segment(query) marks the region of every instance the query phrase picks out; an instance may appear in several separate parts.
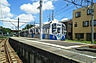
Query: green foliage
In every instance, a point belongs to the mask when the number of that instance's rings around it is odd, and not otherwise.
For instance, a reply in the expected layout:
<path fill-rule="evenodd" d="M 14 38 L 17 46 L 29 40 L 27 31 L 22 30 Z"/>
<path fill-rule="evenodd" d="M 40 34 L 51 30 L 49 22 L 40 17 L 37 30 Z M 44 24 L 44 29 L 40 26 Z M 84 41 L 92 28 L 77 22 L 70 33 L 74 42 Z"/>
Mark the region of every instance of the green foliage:
<path fill-rule="evenodd" d="M 2 27 L 1 25 L 0 27 L 0 32 L 2 32 L 4 34 L 11 33 L 11 29 Z"/>
<path fill-rule="evenodd" d="M 0 40 L 2 39 L 9 38 L 5 36 L 0 36 Z"/>
<path fill-rule="evenodd" d="M 28 24 L 24 27 L 26 28 L 23 28 L 23 30 L 28 29 L 34 26 L 35 25 Z"/>

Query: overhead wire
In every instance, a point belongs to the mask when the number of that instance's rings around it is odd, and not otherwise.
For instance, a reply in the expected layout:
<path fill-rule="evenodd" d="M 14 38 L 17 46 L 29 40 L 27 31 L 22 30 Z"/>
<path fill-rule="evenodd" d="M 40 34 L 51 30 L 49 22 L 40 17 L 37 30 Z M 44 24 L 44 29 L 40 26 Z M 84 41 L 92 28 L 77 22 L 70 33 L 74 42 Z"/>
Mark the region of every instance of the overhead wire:
<path fill-rule="evenodd" d="M 64 15 L 62 18 L 67 15 L 65 15 L 65 14 L 70 11 L 72 11 L 69 9 L 72 9 L 72 4 L 71 7 L 68 7 L 63 10 L 63 11 L 56 15 L 54 16 L 56 17 L 62 15 Z M 70 14 L 69 12 L 68 14 Z M 60 19 L 60 18 L 59 17 L 59 19 Z"/>
<path fill-rule="evenodd" d="M 19 23 L 18 22 L 18 20 L 8 20 L 0 19 L 0 21 L 5 22 L 9 22 L 13 25 L 14 25 L 17 30 L 17 26 L 11 22 Z M 28 22 L 21 22 L 20 20 L 20 23 L 25 23 L 25 24 L 21 25 L 20 28 L 25 25 L 27 23 L 30 23 Z M 24 19 L 23 18 L 23 20 L 24 20 Z"/>
<path fill-rule="evenodd" d="M 69 14 L 71 14 L 67 12 L 72 11 L 70 10 L 72 9 L 73 11 L 72 7 L 67 7 L 67 9 L 65 5 L 64 9 L 65 7 L 64 11 L 63 8 L 59 10 L 62 10 L 58 12 L 59 13 L 55 15 L 55 17 L 59 15 L 59 16 L 62 15 L 66 14 L 67 16 Z M 85 6 L 82 6 L 82 3 L 81 5 L 76 3 L 72 0 L 71 1 L 67 0 L 63 0 L 69 2 L 69 3 L 73 3 L 76 7 L 76 5 L 83 7 Z M 88 2 L 90 1 L 88 0 L 87 0 Z M 64 17 L 63 15 L 62 19 Z M 66 13 L 67 13 L 68 13 L 67 15 Z M 83 0 L 81 0 L 81 1 L 82 1 Z M 71 4 L 71 6 L 72 6 L 72 5 Z M 68 9 L 69 9 L 69 10 L 68 11 Z M 62 12 L 63 12 L 63 13 L 62 14 Z"/>

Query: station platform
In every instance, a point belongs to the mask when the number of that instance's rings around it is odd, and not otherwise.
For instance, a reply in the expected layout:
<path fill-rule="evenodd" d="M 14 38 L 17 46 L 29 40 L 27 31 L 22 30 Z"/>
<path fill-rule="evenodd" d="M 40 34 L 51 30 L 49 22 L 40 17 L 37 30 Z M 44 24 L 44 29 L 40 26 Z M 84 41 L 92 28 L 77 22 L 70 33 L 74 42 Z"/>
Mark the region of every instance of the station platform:
<path fill-rule="evenodd" d="M 51 53 L 62 57 L 76 61 L 80 63 L 96 63 L 96 49 L 90 48 L 88 47 L 91 45 L 95 45 L 93 44 L 77 43 L 79 42 L 75 43 L 69 42 L 57 40 L 47 40 L 43 39 L 45 40 L 40 40 L 36 38 L 32 38 L 20 37 L 11 37 L 11 39 L 15 40 L 22 43 L 35 47 L 39 49 L 42 49 L 43 50 Z"/>

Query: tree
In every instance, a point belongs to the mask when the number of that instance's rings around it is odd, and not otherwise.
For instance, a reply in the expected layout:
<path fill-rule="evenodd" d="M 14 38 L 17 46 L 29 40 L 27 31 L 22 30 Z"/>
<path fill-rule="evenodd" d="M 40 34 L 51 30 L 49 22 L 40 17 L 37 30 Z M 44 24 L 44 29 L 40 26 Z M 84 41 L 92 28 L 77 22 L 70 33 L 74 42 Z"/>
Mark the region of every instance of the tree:
<path fill-rule="evenodd" d="M 2 27 L 1 25 L 0 27 L 0 31 L 4 33 L 2 34 L 6 34 L 9 33 L 10 34 L 11 33 L 11 29 Z"/>
<path fill-rule="evenodd" d="M 34 26 L 35 25 L 27 24 L 23 29 L 23 30 L 28 29 Z"/>

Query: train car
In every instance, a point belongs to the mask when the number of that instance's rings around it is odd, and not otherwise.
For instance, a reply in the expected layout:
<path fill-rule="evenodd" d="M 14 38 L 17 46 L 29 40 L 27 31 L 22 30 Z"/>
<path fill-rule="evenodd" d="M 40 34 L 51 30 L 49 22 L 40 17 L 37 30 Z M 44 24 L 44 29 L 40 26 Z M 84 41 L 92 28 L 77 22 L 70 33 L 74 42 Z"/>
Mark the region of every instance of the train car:
<path fill-rule="evenodd" d="M 43 24 L 43 31 L 42 38 L 45 39 L 58 40 L 65 40 L 66 31 L 66 27 L 65 24 L 59 22 L 55 20 L 54 21 L 46 23 L 47 24 Z M 40 36 L 40 27 L 39 26 L 35 26 L 31 28 L 22 32 L 24 33 L 22 35 L 26 37 L 39 38 Z M 26 35 L 23 35 L 24 34 Z"/>
<path fill-rule="evenodd" d="M 48 39 L 55 40 L 65 40 L 66 30 L 66 26 L 64 24 L 57 21 L 53 21 L 49 23 L 44 25 L 43 28 L 43 35 L 45 35 L 45 39 L 47 36 Z"/>

